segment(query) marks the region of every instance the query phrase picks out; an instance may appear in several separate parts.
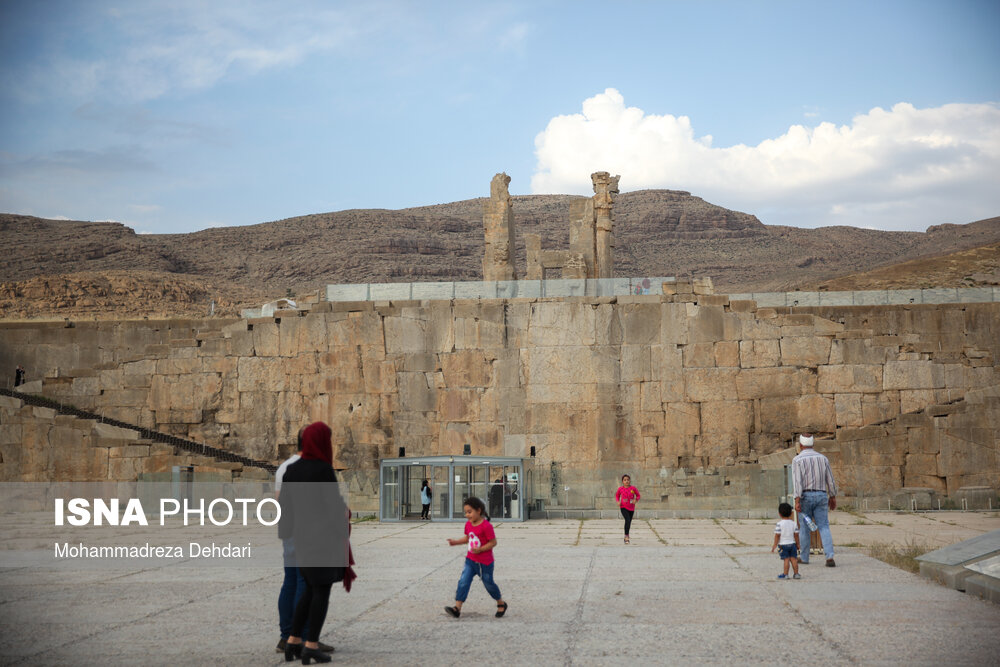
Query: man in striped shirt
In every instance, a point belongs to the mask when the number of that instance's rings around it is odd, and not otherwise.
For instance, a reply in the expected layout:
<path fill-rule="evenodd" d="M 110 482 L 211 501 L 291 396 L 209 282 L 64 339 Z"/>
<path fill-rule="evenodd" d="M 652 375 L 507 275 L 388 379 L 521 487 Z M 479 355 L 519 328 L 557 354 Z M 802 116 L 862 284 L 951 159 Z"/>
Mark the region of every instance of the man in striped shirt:
<path fill-rule="evenodd" d="M 807 565 L 809 561 L 810 532 L 805 520 L 806 515 L 817 524 L 828 567 L 835 567 L 833 543 L 829 524 L 828 511 L 836 508 L 837 489 L 827 457 L 813 450 L 814 439 L 811 434 L 803 434 L 799 436 L 800 453 L 793 459 L 792 467 L 795 503 L 795 508 L 798 514 L 802 547 L 799 562 Z"/>

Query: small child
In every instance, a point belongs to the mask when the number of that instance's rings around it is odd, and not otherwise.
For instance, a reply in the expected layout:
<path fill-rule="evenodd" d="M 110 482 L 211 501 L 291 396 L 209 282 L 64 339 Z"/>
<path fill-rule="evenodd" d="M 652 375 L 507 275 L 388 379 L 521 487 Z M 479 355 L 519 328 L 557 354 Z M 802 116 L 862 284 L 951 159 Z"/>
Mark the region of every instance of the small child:
<path fill-rule="evenodd" d="M 449 545 L 454 546 L 468 543 L 468 550 L 463 571 L 458 584 L 454 606 L 445 606 L 445 612 L 458 619 L 461 609 L 468 595 L 473 579 L 478 573 L 489 595 L 497 601 L 496 617 L 503 617 L 508 607 L 507 603 L 502 599 L 500 590 L 493 580 L 494 561 L 493 550 L 497 543 L 493 527 L 489 521 L 484 503 L 477 496 L 464 499 L 464 514 L 467 520 L 464 529 L 465 536 L 460 539 L 448 539 Z"/>
<path fill-rule="evenodd" d="M 777 579 L 787 579 L 790 564 L 794 572 L 793 579 L 801 579 L 798 567 L 799 531 L 797 523 L 791 520 L 792 508 L 789 503 L 781 503 L 778 509 L 781 519 L 776 524 L 773 544 L 771 549 L 772 553 L 778 548 L 780 556 L 783 562 L 783 572 Z"/>

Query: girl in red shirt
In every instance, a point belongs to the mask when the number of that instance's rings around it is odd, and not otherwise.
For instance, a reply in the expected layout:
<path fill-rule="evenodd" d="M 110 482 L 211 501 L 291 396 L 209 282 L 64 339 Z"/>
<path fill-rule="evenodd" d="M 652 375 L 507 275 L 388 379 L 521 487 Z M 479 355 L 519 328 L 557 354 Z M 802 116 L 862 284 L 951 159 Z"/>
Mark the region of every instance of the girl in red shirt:
<path fill-rule="evenodd" d="M 497 601 L 496 617 L 503 617 L 509 605 L 502 599 L 500 590 L 493 580 L 494 559 L 492 550 L 498 543 L 492 526 L 488 519 L 484 503 L 478 497 L 470 497 L 464 500 L 464 513 L 467 520 L 464 529 L 465 537 L 458 539 L 448 539 L 449 545 L 454 546 L 462 544 L 469 544 L 464 568 L 458 584 L 454 606 L 446 606 L 444 611 L 457 619 L 460 615 L 461 609 L 467 597 L 474 577 L 479 575 L 489 595 Z"/>
<path fill-rule="evenodd" d="M 621 513 L 624 519 L 624 543 L 629 545 L 630 541 L 629 535 L 630 527 L 635 509 L 635 503 L 640 500 L 641 496 L 637 488 L 631 485 L 630 476 L 626 473 L 622 478 L 621 486 L 615 491 L 615 498 L 619 503 Z"/>

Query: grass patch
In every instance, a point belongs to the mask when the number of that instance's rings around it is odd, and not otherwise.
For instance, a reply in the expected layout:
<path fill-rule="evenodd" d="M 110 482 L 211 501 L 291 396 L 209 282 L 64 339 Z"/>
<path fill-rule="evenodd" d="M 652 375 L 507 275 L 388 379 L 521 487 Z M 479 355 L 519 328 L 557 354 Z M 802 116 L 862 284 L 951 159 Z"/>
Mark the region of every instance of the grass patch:
<path fill-rule="evenodd" d="M 869 555 L 879 560 L 912 573 L 919 573 L 919 563 L 916 558 L 933 550 L 931 547 L 908 540 L 904 545 L 885 543 L 874 543 L 867 547 Z"/>
<path fill-rule="evenodd" d="M 353 525 L 354 524 L 372 521 L 377 521 L 378 519 L 376 515 L 372 514 L 369 514 L 352 520 Z"/>

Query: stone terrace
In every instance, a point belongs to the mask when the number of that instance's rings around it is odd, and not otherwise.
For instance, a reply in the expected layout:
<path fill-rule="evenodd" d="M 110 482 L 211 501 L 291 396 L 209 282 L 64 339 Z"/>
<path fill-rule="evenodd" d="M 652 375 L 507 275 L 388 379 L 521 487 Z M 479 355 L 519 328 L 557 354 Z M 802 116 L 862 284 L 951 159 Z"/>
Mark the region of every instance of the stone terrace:
<path fill-rule="evenodd" d="M 824 664 L 993 664 L 1000 651 L 1000 608 L 866 557 L 858 547 L 839 547 L 835 569 L 809 564 L 799 581 L 776 581 L 781 562 L 770 551 L 772 521 L 644 520 L 639 513 L 630 547 L 620 544 L 620 521 L 543 521 L 498 526 L 496 579 L 511 607 L 505 619 L 493 618 L 494 606 L 477 581 L 460 620 L 445 617 L 442 607 L 451 601 L 464 553 L 444 543 L 459 530 L 454 524 L 356 524 L 353 539 L 359 577 L 351 594 L 335 589 L 322 639 L 337 646 L 334 665 L 467 665 L 470 653 L 504 664 L 616 665 L 623 659 L 642 664 L 769 664 L 800 661 L 805 645 L 811 660 Z M 66 570 L 0 567 L 0 662 L 7 664 L 160 664 L 284 665 L 273 649 L 278 637 L 275 604 L 281 580 L 277 543 L 271 530 L 251 535 L 255 549 L 272 549 L 274 569 L 171 566 L 115 570 L 76 567 Z M 936 545 L 962 540 L 1000 527 L 997 513 L 874 514 L 860 517 L 836 512 L 834 532 L 837 543 L 914 542 Z M 46 516 L 33 523 L 20 514 L 16 531 L 5 530 L 4 549 L 52 537 Z"/>

